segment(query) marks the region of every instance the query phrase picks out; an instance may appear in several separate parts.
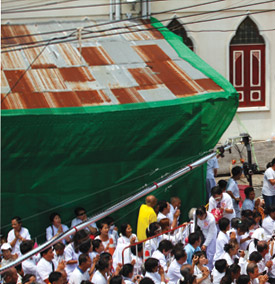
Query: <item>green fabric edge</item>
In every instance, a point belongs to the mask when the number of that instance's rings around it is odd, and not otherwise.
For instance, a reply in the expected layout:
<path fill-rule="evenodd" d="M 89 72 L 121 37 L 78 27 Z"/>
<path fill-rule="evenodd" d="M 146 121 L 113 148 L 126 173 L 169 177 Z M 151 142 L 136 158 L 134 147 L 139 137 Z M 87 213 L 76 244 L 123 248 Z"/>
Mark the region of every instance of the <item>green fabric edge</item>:
<path fill-rule="evenodd" d="M 185 60 L 193 66 L 199 70 L 221 87 L 227 92 L 232 93 L 237 93 L 237 92 L 231 83 L 218 72 L 209 65 L 204 61 L 196 54 L 189 48 L 184 44 L 182 38 L 172 32 L 167 28 L 159 21 L 155 18 L 151 17 L 151 25 L 155 28 L 162 34 L 165 39 L 173 48 L 177 53 L 179 57 Z"/>

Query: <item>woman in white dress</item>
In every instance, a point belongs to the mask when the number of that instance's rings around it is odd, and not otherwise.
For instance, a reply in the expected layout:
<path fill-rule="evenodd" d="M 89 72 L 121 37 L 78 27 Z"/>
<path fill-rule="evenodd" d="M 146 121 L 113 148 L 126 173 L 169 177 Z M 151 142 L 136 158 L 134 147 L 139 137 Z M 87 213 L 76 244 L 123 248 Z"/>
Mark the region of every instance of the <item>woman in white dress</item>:
<path fill-rule="evenodd" d="M 156 222 L 152 222 L 146 230 L 147 239 L 148 238 L 155 237 L 151 239 L 146 241 L 145 244 L 145 255 L 147 251 L 149 251 L 149 255 L 152 255 L 154 251 L 156 251 L 161 240 L 162 240 L 162 236 L 153 237 L 161 233 L 162 231 L 161 226 Z"/>
<path fill-rule="evenodd" d="M 137 238 L 135 234 L 132 233 L 132 228 L 130 224 L 125 223 L 121 225 L 121 232 L 120 236 L 117 241 L 117 246 L 114 252 L 113 257 L 113 266 L 115 270 L 117 265 L 117 264 L 123 262 L 124 264 L 132 262 L 131 261 L 131 252 L 130 248 L 129 248 L 125 250 L 124 249 L 125 248 L 131 244 L 133 244 L 137 242 Z M 123 251 L 123 249 L 124 250 L 124 254 Z M 123 256 L 122 255 L 123 252 Z"/>
<path fill-rule="evenodd" d="M 99 239 L 101 240 L 104 247 L 104 251 L 107 252 L 109 252 L 109 245 L 110 240 L 109 235 L 109 224 L 108 226 L 107 222 L 103 221 L 104 222 L 101 222 L 98 228 L 100 233 L 95 239 Z"/>

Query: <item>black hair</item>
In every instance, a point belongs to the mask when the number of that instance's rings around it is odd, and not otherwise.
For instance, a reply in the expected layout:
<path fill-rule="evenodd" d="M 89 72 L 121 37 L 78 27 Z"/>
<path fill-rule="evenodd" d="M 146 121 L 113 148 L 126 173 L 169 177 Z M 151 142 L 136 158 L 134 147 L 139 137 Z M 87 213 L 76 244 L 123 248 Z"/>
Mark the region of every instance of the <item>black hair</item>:
<path fill-rule="evenodd" d="M 202 216 L 206 214 L 206 210 L 205 206 L 201 206 L 197 208 L 196 211 L 196 215 L 198 216 Z"/>
<path fill-rule="evenodd" d="M 265 210 L 265 214 L 268 215 L 273 212 L 275 212 L 275 205 L 270 205 L 272 206 L 267 206 Z"/>
<path fill-rule="evenodd" d="M 47 254 L 50 250 L 51 249 L 53 248 L 51 247 L 49 247 L 40 252 L 41 257 L 43 257 L 44 254 Z"/>
<path fill-rule="evenodd" d="M 163 212 L 164 209 L 168 207 L 167 201 L 163 200 L 159 200 L 161 201 L 158 201 L 158 204 L 159 212 Z"/>
<path fill-rule="evenodd" d="M 264 241 L 259 241 L 257 244 L 257 250 L 260 254 L 261 253 L 265 250 L 268 249 L 268 243 Z"/>
<path fill-rule="evenodd" d="M 155 258 L 149 257 L 151 258 L 148 258 L 145 262 L 145 270 L 148 272 L 153 272 L 153 269 L 159 265 L 159 260 Z"/>
<path fill-rule="evenodd" d="M 93 252 L 94 250 L 96 253 L 96 249 L 97 249 L 101 246 L 99 245 L 103 242 L 99 239 L 96 239 L 92 241 L 93 248 Z"/>
<path fill-rule="evenodd" d="M 230 274 L 227 274 L 221 278 L 220 283 L 221 284 L 231 284 L 232 282 L 232 278 Z"/>
<path fill-rule="evenodd" d="M 24 240 L 20 245 L 20 252 L 23 254 L 25 254 L 33 249 L 34 243 L 32 240 Z"/>
<path fill-rule="evenodd" d="M 238 227 L 239 222 L 241 222 L 241 219 L 236 217 L 234 218 L 232 218 L 231 221 L 231 227 L 235 229 L 239 228 Z"/>
<path fill-rule="evenodd" d="M 53 271 L 55 272 L 51 272 L 49 275 L 49 279 L 48 277 L 50 283 L 53 283 L 54 281 L 58 281 L 62 276 L 63 275 L 59 272 L 57 271 Z"/>
<path fill-rule="evenodd" d="M 129 223 L 124 223 L 123 225 L 122 223 L 120 230 L 121 228 L 121 234 L 124 236 L 126 236 L 126 230 L 129 225 Z"/>
<path fill-rule="evenodd" d="M 271 162 L 271 166 L 275 165 L 275 158 L 273 158 Z"/>
<path fill-rule="evenodd" d="M 194 232 L 194 233 L 189 234 L 188 239 L 188 243 L 190 243 L 192 245 L 197 241 L 201 240 L 200 239 L 200 235 L 198 233 Z"/>
<path fill-rule="evenodd" d="M 171 241 L 167 240 L 163 239 L 165 240 L 163 240 L 159 243 L 158 250 L 161 252 L 166 251 L 166 252 L 173 249 L 173 245 Z"/>
<path fill-rule="evenodd" d="M 230 220 L 228 218 L 224 217 L 222 217 L 218 222 L 219 229 L 222 231 L 225 231 L 226 229 L 230 224 Z"/>
<path fill-rule="evenodd" d="M 250 277 L 247 275 L 240 275 L 238 279 L 236 281 L 237 284 L 249 284 L 250 282 Z"/>
<path fill-rule="evenodd" d="M 57 243 L 53 246 L 53 247 L 55 251 L 58 250 L 64 249 L 65 248 L 65 244 L 63 242 L 59 242 Z"/>
<path fill-rule="evenodd" d="M 238 243 L 236 239 L 231 239 L 228 243 L 224 245 L 224 251 L 228 253 L 229 253 L 230 249 L 234 249 L 237 244 L 238 246 Z"/>
<path fill-rule="evenodd" d="M 215 187 L 212 187 L 211 191 L 211 195 L 213 196 L 217 194 L 220 195 L 222 194 L 222 190 L 221 187 L 217 186 L 213 186 Z"/>
<path fill-rule="evenodd" d="M 152 279 L 148 277 L 143 277 L 145 278 L 141 279 L 142 280 L 138 283 L 141 284 L 154 284 L 155 283 Z"/>
<path fill-rule="evenodd" d="M 59 216 L 61 218 L 60 214 L 56 212 L 54 212 L 50 214 L 49 219 L 51 223 L 52 223 L 55 217 L 55 216 Z"/>
<path fill-rule="evenodd" d="M 81 243 L 86 241 L 89 237 L 89 236 L 86 230 L 82 230 L 78 231 L 74 234 L 73 239 L 73 243 L 75 252 L 78 253 L 80 249 L 80 245 Z"/>
<path fill-rule="evenodd" d="M 86 215 L 86 210 L 82 207 L 78 207 L 76 208 L 75 208 L 74 212 L 76 216 L 79 216 L 79 213 L 82 211 L 84 211 Z"/>
<path fill-rule="evenodd" d="M 241 217 L 244 218 L 253 218 L 253 211 L 252 211 L 248 209 L 246 210 L 242 210 L 241 213 Z"/>
<path fill-rule="evenodd" d="M 92 240 L 89 238 L 83 241 L 79 244 L 79 251 L 83 253 L 88 253 L 90 251 L 92 244 Z"/>
<path fill-rule="evenodd" d="M 248 224 L 245 220 L 241 221 L 243 220 L 239 220 L 236 225 L 236 229 L 238 230 L 238 228 L 241 232 L 245 233 L 248 232 Z"/>
<path fill-rule="evenodd" d="M 113 276 L 110 280 L 109 284 L 121 284 L 123 279 L 122 276 L 118 275 L 119 276 Z"/>
<path fill-rule="evenodd" d="M 239 272 L 241 268 L 240 265 L 236 264 L 238 263 L 233 263 L 233 264 L 229 266 L 228 270 L 231 274 L 235 274 Z"/>
<path fill-rule="evenodd" d="M 261 261 L 262 259 L 262 255 L 257 251 L 253 251 L 249 256 L 249 260 L 254 262 L 257 263 Z"/>
<path fill-rule="evenodd" d="M 236 167 L 232 168 L 231 172 L 233 177 L 234 177 L 240 174 L 240 172 L 241 174 L 243 170 L 242 169 L 240 166 L 234 166 Z"/>
<path fill-rule="evenodd" d="M 176 260 L 180 260 L 182 258 L 187 256 L 186 251 L 183 249 L 176 249 L 178 250 L 174 250 L 174 256 Z"/>
<path fill-rule="evenodd" d="M 158 222 L 154 222 L 150 224 L 146 230 L 147 239 L 148 238 L 153 236 L 156 235 L 156 231 L 160 228 L 161 228 Z"/>
<path fill-rule="evenodd" d="M 91 281 L 87 280 L 83 280 L 79 283 L 82 284 L 93 284 Z"/>
<path fill-rule="evenodd" d="M 194 257 L 198 257 L 198 260 L 201 256 L 205 256 L 203 257 L 207 258 L 206 255 L 207 254 L 203 251 L 197 251 L 193 253 L 192 258 L 193 260 Z"/>
<path fill-rule="evenodd" d="M 224 259 L 220 259 L 216 261 L 214 267 L 215 265 L 216 270 L 220 273 L 221 273 L 225 272 L 227 265 L 227 261 Z"/>
<path fill-rule="evenodd" d="M 102 271 L 109 267 L 109 259 L 105 257 L 100 256 L 100 258 L 95 267 L 97 270 Z"/>
<path fill-rule="evenodd" d="M 248 198 L 250 193 L 253 192 L 254 192 L 254 188 L 249 186 L 250 187 L 245 188 L 244 192 L 246 197 L 247 198 Z"/>
<path fill-rule="evenodd" d="M 125 277 L 128 277 L 129 279 L 130 274 L 133 273 L 134 267 L 132 264 L 128 263 L 129 264 L 124 264 L 120 272 L 121 275 Z"/>
<path fill-rule="evenodd" d="M 79 255 L 78 260 L 79 265 L 83 264 L 81 263 L 85 263 L 88 261 L 89 255 L 87 253 L 83 253 Z"/>
<path fill-rule="evenodd" d="M 218 183 L 218 185 L 222 190 L 226 188 L 227 186 L 227 181 L 225 180 L 219 180 Z"/>
<path fill-rule="evenodd" d="M 142 243 L 139 244 L 134 246 L 131 246 L 131 250 L 132 254 L 134 254 L 136 257 L 136 246 L 139 253 L 140 252 L 144 249 L 143 248 Z"/>
<path fill-rule="evenodd" d="M 37 277 L 33 274 L 25 274 L 22 278 L 22 284 L 24 284 L 28 282 L 29 282 L 31 277 Z"/>
<path fill-rule="evenodd" d="M 21 217 L 17 216 L 16 216 L 12 218 L 11 221 L 14 220 L 16 220 L 18 224 L 22 224 L 22 220 Z"/>

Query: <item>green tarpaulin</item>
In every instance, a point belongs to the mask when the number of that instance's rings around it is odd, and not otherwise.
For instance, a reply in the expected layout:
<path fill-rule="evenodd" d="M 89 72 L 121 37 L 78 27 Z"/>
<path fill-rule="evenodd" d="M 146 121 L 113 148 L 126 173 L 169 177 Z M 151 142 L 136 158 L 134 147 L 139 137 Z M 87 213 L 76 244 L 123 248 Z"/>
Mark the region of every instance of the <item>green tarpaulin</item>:
<path fill-rule="evenodd" d="M 140 190 L 147 185 L 203 156 L 208 150 L 213 148 L 232 120 L 238 105 L 238 96 L 233 87 L 220 75 L 199 58 L 183 44 L 180 38 L 164 28 L 162 32 L 169 43 L 173 46 L 180 56 L 211 78 L 224 89 L 224 92 L 206 94 L 168 101 L 110 106 L 76 108 L 9 110 L 2 111 L 2 232 L 7 233 L 10 229 L 10 218 L 16 214 L 22 217 L 24 226 L 29 228 L 32 237 L 37 237 L 40 242 L 45 239 L 45 228 L 49 225 L 48 215 L 55 210 L 61 214 L 63 223 L 70 224 L 70 220 L 74 217 L 73 211 L 76 206 L 84 206 L 90 216 L 105 209 Z M 200 167 L 164 188 L 159 188 L 155 193 L 156 197 L 167 199 L 171 196 L 179 196 L 182 200 L 182 219 L 186 219 L 189 208 L 203 204 L 205 197 L 204 167 Z M 117 224 L 128 221 L 135 228 L 139 206 L 145 200 L 141 200 L 124 208 L 113 215 Z M 154 27 L 160 27 L 160 23 L 152 19 Z"/>

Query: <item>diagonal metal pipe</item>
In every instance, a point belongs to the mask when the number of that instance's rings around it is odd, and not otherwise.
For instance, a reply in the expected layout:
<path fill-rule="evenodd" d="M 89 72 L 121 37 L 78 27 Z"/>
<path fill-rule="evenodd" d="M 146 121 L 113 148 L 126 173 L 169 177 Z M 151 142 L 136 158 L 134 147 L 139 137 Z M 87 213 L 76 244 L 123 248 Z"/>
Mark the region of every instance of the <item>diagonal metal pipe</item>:
<path fill-rule="evenodd" d="M 35 254 L 39 253 L 47 248 L 52 246 L 58 242 L 59 242 L 91 224 L 100 220 L 105 217 L 130 204 L 144 196 L 163 186 L 180 177 L 203 164 L 213 157 L 219 153 L 213 152 L 198 160 L 175 172 L 164 178 L 157 183 L 156 182 L 152 185 L 147 187 L 143 190 L 135 195 L 123 200 L 120 202 L 101 213 L 97 214 L 86 221 L 74 227 L 52 239 L 46 242 L 38 247 L 27 253 L 23 255 L 14 261 L 5 266 L 0 268 L 0 274 L 4 273 L 4 272 L 13 267 L 18 265 Z M 230 149 L 233 145 L 229 144 L 224 146 L 223 145 L 224 150 Z"/>

